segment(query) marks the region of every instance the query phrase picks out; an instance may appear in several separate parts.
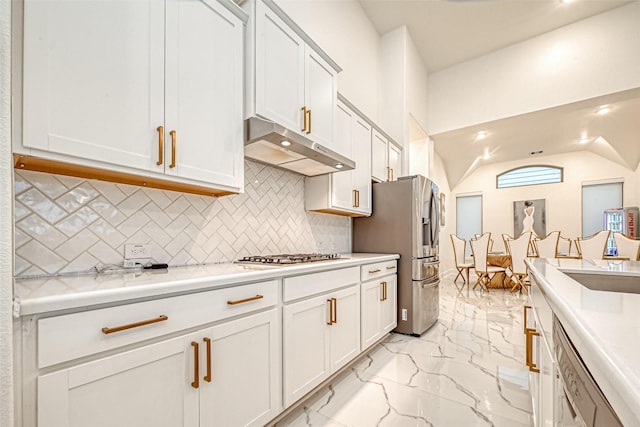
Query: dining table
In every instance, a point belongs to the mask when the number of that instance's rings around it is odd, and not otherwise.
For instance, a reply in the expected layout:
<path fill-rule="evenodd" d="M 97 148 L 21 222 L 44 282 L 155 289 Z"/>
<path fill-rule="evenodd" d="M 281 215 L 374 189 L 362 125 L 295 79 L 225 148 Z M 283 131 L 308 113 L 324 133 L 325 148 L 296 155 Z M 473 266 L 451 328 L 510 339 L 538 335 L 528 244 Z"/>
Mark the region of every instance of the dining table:
<path fill-rule="evenodd" d="M 501 267 L 506 269 L 511 266 L 511 258 L 509 254 L 502 252 L 489 252 L 487 255 L 487 263 L 488 265 Z M 505 288 L 509 287 L 510 279 L 505 272 L 499 272 L 494 274 L 487 286 L 489 288 Z"/>

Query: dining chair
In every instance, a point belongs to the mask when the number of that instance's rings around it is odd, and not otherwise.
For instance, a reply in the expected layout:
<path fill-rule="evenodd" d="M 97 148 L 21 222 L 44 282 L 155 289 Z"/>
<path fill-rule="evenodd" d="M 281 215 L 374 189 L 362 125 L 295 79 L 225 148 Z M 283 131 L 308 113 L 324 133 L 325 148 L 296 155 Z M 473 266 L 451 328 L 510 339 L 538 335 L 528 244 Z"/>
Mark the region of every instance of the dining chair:
<path fill-rule="evenodd" d="M 455 283 L 458 277 L 462 277 L 464 284 L 469 284 L 469 269 L 474 268 L 474 264 L 472 259 L 466 259 L 465 255 L 466 251 L 466 240 L 461 238 L 454 234 L 450 234 L 451 239 L 453 247 L 454 255 L 455 266 L 458 272 L 454 280 Z"/>
<path fill-rule="evenodd" d="M 610 234 L 610 230 L 603 230 L 587 237 L 579 237 L 576 239 L 579 255 L 582 259 L 603 259 L 607 241 Z"/>
<path fill-rule="evenodd" d="M 490 237 L 489 238 L 489 247 L 488 251 L 490 252 L 493 251 L 493 246 L 494 242 L 492 238 Z M 489 234 L 487 235 L 491 236 L 491 233 L 490 232 L 486 232 L 482 234 L 474 234 L 474 239 L 478 239 L 480 237 L 486 234 Z"/>
<path fill-rule="evenodd" d="M 613 235 L 617 249 L 617 257 L 623 257 L 628 258 L 633 261 L 640 260 L 640 240 L 631 239 L 623 234 L 622 233 L 614 232 Z"/>
<path fill-rule="evenodd" d="M 496 273 L 501 272 L 505 272 L 505 268 L 501 267 L 488 265 L 487 258 L 491 233 L 487 232 L 476 239 L 470 241 L 474 262 L 474 269 L 477 275 L 477 280 L 473 287 L 474 290 L 479 285 L 488 292 L 488 284 Z"/>
<path fill-rule="evenodd" d="M 573 242 L 570 238 L 564 237 L 560 235 L 558 239 L 558 244 L 556 253 L 556 257 L 561 255 L 570 256 L 572 252 Z"/>
<path fill-rule="evenodd" d="M 546 236 L 542 238 L 537 238 L 533 239 L 533 245 L 535 249 L 536 256 L 543 258 L 554 258 L 557 256 L 560 233 L 559 231 L 553 231 Z"/>
<path fill-rule="evenodd" d="M 514 238 L 514 237 L 504 233 L 503 232 L 502 237 L 506 253 L 509 254 L 509 251 L 507 243 L 509 240 L 513 240 Z"/>
<path fill-rule="evenodd" d="M 525 232 L 517 238 L 507 241 L 507 245 L 509 246 L 509 252 L 511 256 L 511 265 L 509 268 L 511 271 L 511 280 L 515 282 L 515 284 L 511 289 L 511 293 L 518 289 L 523 290 L 527 294 L 529 294 L 524 281 L 528 274 L 528 270 L 525 261 L 528 255 L 531 239 L 531 232 Z"/>

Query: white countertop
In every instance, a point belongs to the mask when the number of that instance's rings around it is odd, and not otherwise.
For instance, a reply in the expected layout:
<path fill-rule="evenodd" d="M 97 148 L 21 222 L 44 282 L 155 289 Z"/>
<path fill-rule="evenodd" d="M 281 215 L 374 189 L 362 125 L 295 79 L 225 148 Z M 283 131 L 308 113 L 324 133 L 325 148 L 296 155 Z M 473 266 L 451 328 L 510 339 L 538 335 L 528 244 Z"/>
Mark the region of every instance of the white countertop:
<path fill-rule="evenodd" d="M 600 291 L 588 289 L 562 272 L 634 276 L 638 278 L 640 289 L 640 262 L 596 260 L 554 259 L 534 259 L 528 261 L 532 275 L 537 279 L 549 303 L 590 372 L 625 426 L 640 425 L 640 309 L 640 294 Z"/>
<path fill-rule="evenodd" d="M 400 258 L 397 254 L 375 254 L 353 253 L 343 254 L 341 259 L 282 266 L 247 265 L 231 263 L 178 267 L 161 270 L 119 270 L 115 272 L 16 280 L 14 294 L 20 315 L 26 315 L 71 309 L 136 299 L 188 292 L 196 290 L 230 286 L 237 284 L 343 268 Z"/>

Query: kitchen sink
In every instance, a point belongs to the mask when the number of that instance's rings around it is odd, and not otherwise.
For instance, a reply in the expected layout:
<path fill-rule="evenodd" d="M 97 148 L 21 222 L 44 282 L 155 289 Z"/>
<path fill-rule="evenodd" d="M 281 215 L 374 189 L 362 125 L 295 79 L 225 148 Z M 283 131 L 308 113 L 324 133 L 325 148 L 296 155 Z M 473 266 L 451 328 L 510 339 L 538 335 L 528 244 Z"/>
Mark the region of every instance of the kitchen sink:
<path fill-rule="evenodd" d="M 564 273 L 584 286 L 592 290 L 615 292 L 632 293 L 640 294 L 640 276 L 617 274 L 596 274 L 569 272 L 564 271 Z"/>

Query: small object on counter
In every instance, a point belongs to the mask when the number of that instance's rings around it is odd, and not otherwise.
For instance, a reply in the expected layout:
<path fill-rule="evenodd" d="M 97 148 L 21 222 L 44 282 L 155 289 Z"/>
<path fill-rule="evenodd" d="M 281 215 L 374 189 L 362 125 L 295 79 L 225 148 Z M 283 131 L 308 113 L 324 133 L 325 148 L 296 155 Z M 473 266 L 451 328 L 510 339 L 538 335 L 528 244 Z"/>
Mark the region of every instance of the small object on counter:
<path fill-rule="evenodd" d="M 144 266 L 144 269 L 166 269 L 168 268 L 168 264 L 152 264 Z"/>

